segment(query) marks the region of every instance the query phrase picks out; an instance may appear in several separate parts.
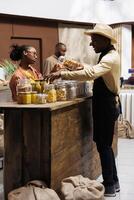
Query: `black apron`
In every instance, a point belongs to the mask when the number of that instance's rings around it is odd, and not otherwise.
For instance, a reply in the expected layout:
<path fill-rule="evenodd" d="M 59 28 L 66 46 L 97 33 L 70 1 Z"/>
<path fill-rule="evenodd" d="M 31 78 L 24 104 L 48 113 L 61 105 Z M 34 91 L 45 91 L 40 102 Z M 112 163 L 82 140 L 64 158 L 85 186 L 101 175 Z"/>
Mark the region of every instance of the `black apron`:
<path fill-rule="evenodd" d="M 102 77 L 98 77 L 94 82 L 93 91 L 93 118 L 94 136 L 94 141 L 97 142 L 108 145 L 112 145 L 113 136 L 114 132 L 114 128 L 115 122 L 118 117 L 119 113 L 119 108 L 118 110 L 117 105 L 116 98 L 117 94 L 115 94 L 108 89 Z M 101 54 L 100 57 L 99 62 L 103 56 L 110 50 L 114 48 L 111 45 L 111 48 L 106 50 L 106 51 Z"/>

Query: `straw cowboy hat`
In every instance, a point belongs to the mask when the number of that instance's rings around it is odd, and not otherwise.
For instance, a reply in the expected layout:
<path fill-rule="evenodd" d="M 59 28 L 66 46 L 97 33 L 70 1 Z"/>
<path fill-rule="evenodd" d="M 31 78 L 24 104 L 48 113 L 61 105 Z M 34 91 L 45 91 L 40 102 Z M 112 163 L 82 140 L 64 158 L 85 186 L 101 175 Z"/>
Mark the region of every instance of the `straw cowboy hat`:
<path fill-rule="evenodd" d="M 97 24 L 95 25 L 93 30 L 88 30 L 90 31 L 83 33 L 87 35 L 97 34 L 101 35 L 110 39 L 112 43 L 116 43 L 117 41 L 114 36 L 113 30 L 109 25 L 103 24 Z"/>

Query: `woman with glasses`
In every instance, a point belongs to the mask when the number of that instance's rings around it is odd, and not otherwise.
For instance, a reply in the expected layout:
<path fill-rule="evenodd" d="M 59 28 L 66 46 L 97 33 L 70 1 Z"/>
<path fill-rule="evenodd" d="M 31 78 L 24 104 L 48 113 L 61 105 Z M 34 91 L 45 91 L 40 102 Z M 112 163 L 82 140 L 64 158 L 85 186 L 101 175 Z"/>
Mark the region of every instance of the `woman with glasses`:
<path fill-rule="evenodd" d="M 11 47 L 12 49 L 10 53 L 10 56 L 11 60 L 16 61 L 20 61 L 19 64 L 18 68 L 17 68 L 12 77 L 9 84 L 12 93 L 12 97 L 13 101 L 15 101 L 17 100 L 17 96 L 16 87 L 19 79 L 30 79 L 31 82 L 35 82 L 33 81 L 38 80 L 44 79 L 43 78 L 40 72 L 36 71 L 38 70 L 31 66 L 36 62 L 37 58 L 37 53 L 35 48 L 31 46 L 27 45 L 21 45 L 23 46 L 16 45 L 12 45 Z"/>

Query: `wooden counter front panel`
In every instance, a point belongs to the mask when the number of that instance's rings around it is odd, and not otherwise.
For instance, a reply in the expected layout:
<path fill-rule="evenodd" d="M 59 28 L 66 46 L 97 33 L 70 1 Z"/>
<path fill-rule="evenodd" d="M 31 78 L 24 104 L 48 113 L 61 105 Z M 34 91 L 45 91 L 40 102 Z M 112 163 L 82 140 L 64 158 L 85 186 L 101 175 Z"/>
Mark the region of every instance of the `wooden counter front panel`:
<path fill-rule="evenodd" d="M 48 130 L 50 120 L 48 112 L 41 109 L 14 109 L 5 109 L 5 149 L 5 158 L 4 173 L 5 199 L 6 199 L 8 192 L 27 183 L 28 181 L 33 180 L 44 180 L 50 186 L 50 168 L 51 170 L 50 162 L 51 158 L 49 152 L 50 147 L 49 138 L 51 134 Z"/>
<path fill-rule="evenodd" d="M 60 183 L 63 178 L 80 174 L 90 178 L 96 178 L 100 173 L 99 161 L 98 156 L 95 145 L 92 139 L 93 130 L 92 123 L 92 113 L 91 100 L 86 101 L 75 106 L 65 108 L 61 110 L 57 110 L 52 112 L 52 116 L 51 145 L 51 187 L 55 189 L 60 188 Z"/>
<path fill-rule="evenodd" d="M 5 151 L 4 158 L 4 191 L 6 195 L 6 197 L 9 191 L 22 185 L 22 150 L 23 138 L 21 132 L 21 112 L 19 109 L 16 113 L 16 110 L 6 110 L 4 114 L 5 121 L 5 125 L 4 144 Z"/>

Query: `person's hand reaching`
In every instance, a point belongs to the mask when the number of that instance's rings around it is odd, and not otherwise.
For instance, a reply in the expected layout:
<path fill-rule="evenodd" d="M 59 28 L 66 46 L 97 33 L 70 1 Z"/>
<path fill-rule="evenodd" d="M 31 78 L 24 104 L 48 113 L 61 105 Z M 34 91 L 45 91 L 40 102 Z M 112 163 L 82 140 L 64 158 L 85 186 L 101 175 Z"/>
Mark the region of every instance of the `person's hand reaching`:
<path fill-rule="evenodd" d="M 44 77 L 47 82 L 52 82 L 56 79 L 59 79 L 61 76 L 61 70 L 58 71 L 53 73 L 51 73 L 45 77 Z"/>
<path fill-rule="evenodd" d="M 84 69 L 84 66 L 80 63 L 76 61 L 72 60 L 67 60 L 63 62 L 63 65 L 67 70 L 71 71 L 75 71 Z"/>
<path fill-rule="evenodd" d="M 58 71 L 65 68 L 64 67 L 62 64 L 57 63 L 54 67 L 50 73 L 53 73 Z"/>

